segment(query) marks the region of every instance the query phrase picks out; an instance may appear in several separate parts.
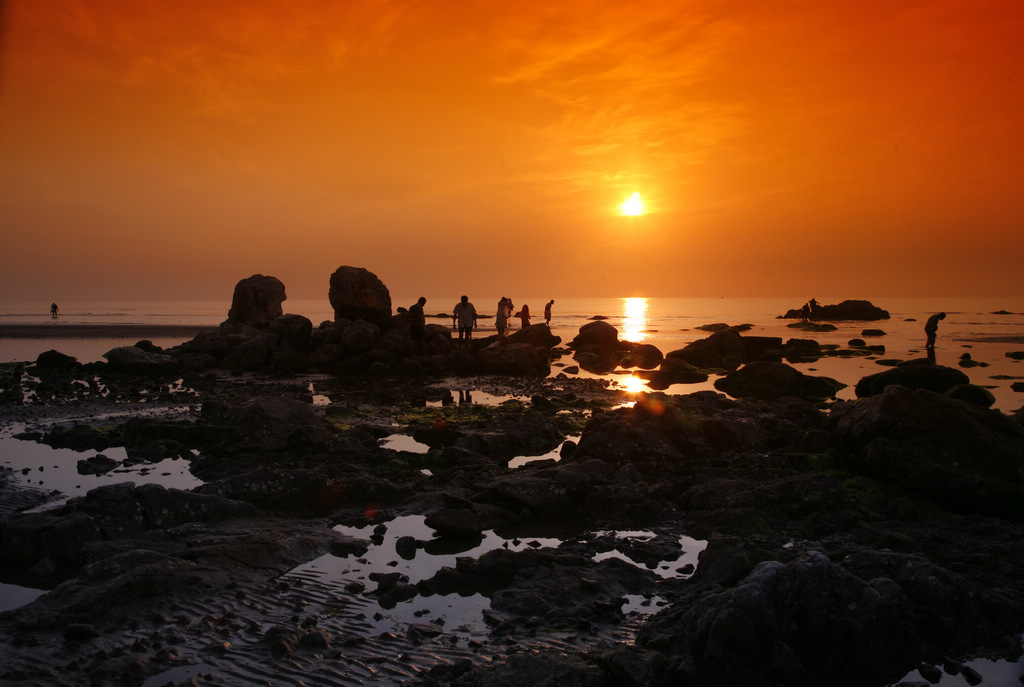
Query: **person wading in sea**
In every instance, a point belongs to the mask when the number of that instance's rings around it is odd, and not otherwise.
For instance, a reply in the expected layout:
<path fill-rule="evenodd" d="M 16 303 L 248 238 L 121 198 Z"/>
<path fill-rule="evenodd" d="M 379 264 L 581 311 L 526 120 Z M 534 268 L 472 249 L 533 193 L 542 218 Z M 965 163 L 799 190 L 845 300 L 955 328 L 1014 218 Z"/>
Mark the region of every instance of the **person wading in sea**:
<path fill-rule="evenodd" d="M 943 320 L 946 316 L 946 312 L 940 312 L 928 318 L 925 325 L 924 329 L 927 337 L 926 348 L 933 349 L 935 344 L 937 328 L 939 320 Z"/>

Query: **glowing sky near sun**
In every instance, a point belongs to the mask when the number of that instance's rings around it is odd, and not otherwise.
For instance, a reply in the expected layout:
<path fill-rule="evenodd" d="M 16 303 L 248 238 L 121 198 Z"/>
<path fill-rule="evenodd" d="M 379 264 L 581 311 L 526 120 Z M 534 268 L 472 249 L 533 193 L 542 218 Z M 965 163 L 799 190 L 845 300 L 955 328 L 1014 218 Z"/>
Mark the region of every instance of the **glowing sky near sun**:
<path fill-rule="evenodd" d="M 258 272 L 280 277 L 292 298 L 325 297 L 329 274 L 342 263 L 367 267 L 398 292 L 621 296 L 1018 294 L 1024 247 L 1024 76 L 1024 4 L 1016 0 L 792 1 L 537 2 L 361 1 L 352 2 L 0 0 L 0 299 L 141 298 L 228 297 L 237 280 Z M 646 207 L 642 215 L 624 216 L 621 205 L 636 191 Z"/>

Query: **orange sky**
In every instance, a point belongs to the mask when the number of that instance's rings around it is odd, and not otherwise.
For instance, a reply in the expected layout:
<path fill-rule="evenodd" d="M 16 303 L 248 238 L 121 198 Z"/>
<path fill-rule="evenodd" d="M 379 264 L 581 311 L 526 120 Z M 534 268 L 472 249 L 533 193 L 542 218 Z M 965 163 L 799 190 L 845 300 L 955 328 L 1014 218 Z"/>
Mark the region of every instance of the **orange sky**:
<path fill-rule="evenodd" d="M 325 298 L 330 272 L 342 264 L 368 267 L 397 294 L 515 293 L 540 296 L 963 295 L 1020 295 L 1024 240 L 1024 5 L 1020 0 L 732 0 L 629 2 L 418 0 L 414 1 L 0 0 L 3 13 L 0 55 L 0 301 L 228 297 L 237 280 L 258 272 L 283 280 L 290 298 Z M 619 215 L 618 204 L 639 190 L 650 212 L 638 218 Z"/>

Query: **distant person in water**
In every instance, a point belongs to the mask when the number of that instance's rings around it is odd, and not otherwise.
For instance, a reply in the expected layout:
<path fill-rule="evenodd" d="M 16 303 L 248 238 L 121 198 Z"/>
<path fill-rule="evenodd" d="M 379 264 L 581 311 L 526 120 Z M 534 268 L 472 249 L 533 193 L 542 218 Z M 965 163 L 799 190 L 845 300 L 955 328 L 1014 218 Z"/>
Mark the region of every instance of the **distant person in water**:
<path fill-rule="evenodd" d="M 552 314 L 552 306 L 555 302 L 552 298 L 545 306 L 544 310 L 544 314 L 545 324 L 550 325 Z"/>
<path fill-rule="evenodd" d="M 940 312 L 929 317 L 924 328 L 927 337 L 926 348 L 929 349 L 934 349 L 937 329 L 939 320 L 943 320 L 946 316 L 945 312 Z"/>
<path fill-rule="evenodd" d="M 425 355 L 425 316 L 423 308 L 426 302 L 425 297 L 420 297 L 417 302 L 409 308 L 409 313 L 411 317 L 409 327 L 410 346 L 413 354 Z"/>
<path fill-rule="evenodd" d="M 58 315 L 58 307 L 56 303 L 52 303 L 50 307 L 51 317 L 55 319 Z"/>
<path fill-rule="evenodd" d="M 530 326 L 530 313 L 528 305 L 524 304 L 521 310 L 514 315 L 520 318 L 521 322 L 521 327 L 525 329 L 525 328 Z"/>
<path fill-rule="evenodd" d="M 509 311 L 507 307 L 508 300 L 503 296 L 498 302 L 495 320 L 495 325 L 499 335 L 501 336 L 505 336 L 507 328 L 508 315 Z"/>
<path fill-rule="evenodd" d="M 454 308 L 453 313 L 453 324 L 457 326 L 459 335 L 460 342 L 464 340 L 468 344 L 472 337 L 472 331 L 477 325 L 477 315 L 474 305 L 468 301 L 468 296 L 463 295 Z"/>

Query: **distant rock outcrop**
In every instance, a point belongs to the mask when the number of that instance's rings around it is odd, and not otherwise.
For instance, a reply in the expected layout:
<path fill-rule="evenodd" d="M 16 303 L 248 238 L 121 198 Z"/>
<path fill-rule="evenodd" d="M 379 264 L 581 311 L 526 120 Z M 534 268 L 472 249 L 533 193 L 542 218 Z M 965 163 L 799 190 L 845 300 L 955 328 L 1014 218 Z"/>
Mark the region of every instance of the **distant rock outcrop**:
<path fill-rule="evenodd" d="M 316 371 L 334 373 L 384 375 L 453 374 L 497 374 L 545 376 L 550 372 L 551 349 L 562 342 L 545 324 L 527 326 L 505 337 L 494 336 L 463 342 L 457 349 L 448 326 L 430 323 L 425 326 L 425 354 L 414 355 L 409 336 L 409 313 L 404 310 L 392 316 L 390 291 L 374 274 L 363 268 L 341 266 L 331 275 L 329 295 L 335 321 L 323 321 L 316 328 L 308 318 L 295 314 L 280 314 L 285 287 L 275 278 L 256 275 L 238 283 L 230 316 L 216 332 L 205 332 L 165 353 L 176 368 L 195 373 L 218 367 L 235 371 L 271 371 L 288 374 Z M 160 350 L 146 351 L 138 346 L 110 361 L 113 367 L 130 365 L 141 368 L 142 363 L 156 360 Z"/>
<path fill-rule="evenodd" d="M 364 268 L 341 266 L 330 276 L 329 300 L 334 311 L 335 321 L 362 319 L 385 330 L 392 326 L 392 304 L 389 290 L 377 276 Z"/>
<path fill-rule="evenodd" d="M 838 321 L 859 320 L 872 321 L 877 320 L 890 319 L 889 312 L 874 305 L 868 300 L 845 300 L 838 304 L 824 305 L 816 305 L 809 313 L 809 319 L 813 321 Z M 808 315 L 801 307 L 786 312 L 780 319 L 802 319 Z"/>
<path fill-rule="evenodd" d="M 284 284 L 275 277 L 257 274 L 242 280 L 235 287 L 226 323 L 247 325 L 257 329 L 266 329 L 272 321 L 283 313 L 282 304 L 286 297 Z"/>

